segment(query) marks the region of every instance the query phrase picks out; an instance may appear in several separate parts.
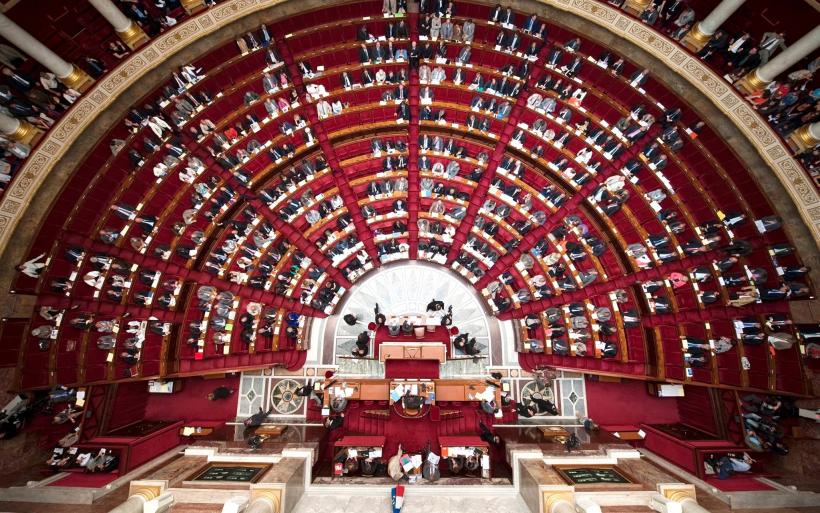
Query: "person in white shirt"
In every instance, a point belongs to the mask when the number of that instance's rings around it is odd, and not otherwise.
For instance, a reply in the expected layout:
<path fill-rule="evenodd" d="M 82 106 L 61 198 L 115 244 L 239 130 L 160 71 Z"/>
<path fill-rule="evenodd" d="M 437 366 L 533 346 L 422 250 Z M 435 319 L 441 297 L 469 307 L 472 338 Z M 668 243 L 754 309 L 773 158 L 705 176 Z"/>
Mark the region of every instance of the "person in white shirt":
<path fill-rule="evenodd" d="M 430 30 L 430 36 L 433 40 L 438 38 L 441 26 L 441 18 L 438 16 L 434 16 L 431 21 Z"/>
<path fill-rule="evenodd" d="M 184 170 L 180 171 L 179 176 L 180 181 L 187 183 L 193 183 L 197 176 L 196 171 L 190 167 L 186 167 Z"/>
<path fill-rule="evenodd" d="M 200 121 L 199 128 L 203 135 L 207 135 L 214 131 L 216 127 L 212 121 L 207 118 L 205 118 Z"/>
<path fill-rule="evenodd" d="M 443 82 L 446 78 L 446 71 L 440 66 L 436 66 L 438 67 L 434 68 L 431 74 L 431 81 L 438 83 Z"/>
<path fill-rule="evenodd" d="M 386 72 L 382 69 L 381 68 L 376 72 L 375 77 L 376 82 L 380 85 L 384 83 L 386 79 Z"/>
<path fill-rule="evenodd" d="M 171 133 L 172 129 L 160 116 L 154 116 L 148 119 L 148 125 L 157 137 L 161 139 L 163 137 L 164 129 Z"/>
<path fill-rule="evenodd" d="M 317 113 L 319 119 L 325 119 L 331 115 L 331 106 L 326 100 L 322 100 L 316 105 Z"/>
<path fill-rule="evenodd" d="M 585 147 L 576 154 L 575 160 L 579 163 L 583 164 L 587 164 L 590 160 L 593 154 L 592 151 Z"/>
<path fill-rule="evenodd" d="M 194 66 L 189 64 L 181 68 L 181 73 L 183 77 L 187 81 L 192 84 L 201 80 L 202 76 L 197 74 L 197 70 Z"/>
<path fill-rule="evenodd" d="M 100 271 L 91 271 L 86 273 L 83 279 L 86 284 L 92 287 L 97 289 L 101 289 L 105 281 L 105 277 L 101 275 Z"/>
<path fill-rule="evenodd" d="M 154 166 L 153 171 L 154 177 L 161 178 L 167 175 L 168 167 L 163 162 L 159 162 Z"/>
<path fill-rule="evenodd" d="M 45 257 L 45 253 L 44 253 L 18 266 L 18 270 L 27 276 L 34 278 L 38 278 L 43 269 L 48 263 L 39 261 Z"/>

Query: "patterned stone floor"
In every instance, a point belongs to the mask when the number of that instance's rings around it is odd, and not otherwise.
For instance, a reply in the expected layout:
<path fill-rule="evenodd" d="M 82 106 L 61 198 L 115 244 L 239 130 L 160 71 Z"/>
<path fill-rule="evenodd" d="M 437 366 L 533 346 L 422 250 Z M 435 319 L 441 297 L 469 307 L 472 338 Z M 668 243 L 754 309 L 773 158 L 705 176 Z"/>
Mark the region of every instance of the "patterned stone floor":
<path fill-rule="evenodd" d="M 419 496 L 413 497 L 411 493 L 405 499 L 402 513 L 463 513 L 469 511 L 486 511 L 496 513 L 527 513 L 529 509 L 520 496 L 512 497 L 461 497 Z M 291 513 L 359 513 L 363 512 L 374 513 L 391 513 L 391 505 L 389 496 L 380 497 L 374 496 L 351 496 L 347 497 L 336 494 L 332 496 L 304 496 Z"/>

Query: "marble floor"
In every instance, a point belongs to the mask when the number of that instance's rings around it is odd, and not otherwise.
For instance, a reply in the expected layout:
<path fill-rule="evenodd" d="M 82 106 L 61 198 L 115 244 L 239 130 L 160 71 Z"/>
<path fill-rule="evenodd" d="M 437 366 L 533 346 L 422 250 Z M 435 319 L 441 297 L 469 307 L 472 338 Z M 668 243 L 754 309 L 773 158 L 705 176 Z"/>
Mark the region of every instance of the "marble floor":
<path fill-rule="evenodd" d="M 508 496 L 496 497 L 489 496 L 473 497 L 447 497 L 423 495 L 413 496 L 411 492 L 405 499 L 402 513 L 462 513 L 479 510 L 497 513 L 529 513 L 529 508 L 520 496 L 512 497 Z M 347 496 L 335 494 L 331 496 L 304 496 L 291 513 L 359 513 L 363 512 L 374 513 L 392 513 L 390 497 L 366 496 Z"/>

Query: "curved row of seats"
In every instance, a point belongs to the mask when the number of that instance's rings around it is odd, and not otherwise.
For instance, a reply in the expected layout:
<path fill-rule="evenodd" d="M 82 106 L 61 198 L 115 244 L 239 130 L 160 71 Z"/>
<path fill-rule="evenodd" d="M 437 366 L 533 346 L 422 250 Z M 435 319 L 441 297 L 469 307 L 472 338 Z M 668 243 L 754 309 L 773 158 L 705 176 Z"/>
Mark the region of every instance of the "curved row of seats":
<path fill-rule="evenodd" d="M 184 166 L 195 158 L 202 162 L 191 182 L 177 180 L 182 161 L 161 178 L 152 176 L 159 153 L 129 166 L 128 151 L 141 146 L 149 128 L 130 134 L 118 127 L 110 135 L 126 142 L 118 154 L 111 157 L 106 140 L 91 154 L 68 186 L 81 197 L 70 206 L 66 197 L 58 201 L 30 253 L 47 252 L 51 261 L 37 283 L 22 277 L 17 288 L 39 292 L 45 300 L 54 280 L 73 275 L 71 288 L 60 287 L 61 296 L 123 307 L 122 315 L 136 307 L 137 286 L 122 293 L 111 272 L 102 272 L 102 287 L 89 289 L 81 284 L 91 268 L 87 262 L 65 262 L 62 255 L 79 241 L 103 237 L 109 248 L 134 265 L 124 280 L 135 284 L 142 270 L 162 272 L 149 287 L 154 298 L 143 309 L 176 312 L 174 333 L 158 353 L 180 360 L 173 373 L 252 364 L 254 353 L 275 353 L 279 346 L 242 344 L 237 335 L 219 348 L 208 330 L 189 347 L 190 323 L 199 318 L 193 280 L 237 294 L 236 313 L 253 301 L 276 307 L 279 327 L 288 311 L 311 316 L 329 314 L 349 283 L 380 263 L 416 255 L 454 267 L 481 290 L 496 313 L 510 318 L 536 314 L 521 336 L 540 343 L 520 347 L 526 368 L 557 363 L 639 376 L 651 371 L 655 354 L 673 355 L 680 336 L 624 320 L 623 312 L 655 313 L 654 305 L 662 299 L 672 311 L 711 314 L 718 309 L 701 301 L 703 289 L 666 285 L 647 297 L 633 282 L 666 278 L 672 270 L 686 272 L 721 256 L 712 246 L 690 255 L 681 248 L 688 240 L 705 236 L 704 226 L 722 212 L 742 212 L 750 221 L 772 213 L 753 183 L 726 146 L 705 128 L 677 152 L 658 146 L 669 162 L 662 171 L 644 163 L 647 144 L 660 128 L 629 146 L 613 128 L 639 104 L 659 120 L 680 101 L 651 79 L 638 91 L 627 80 L 589 62 L 572 78 L 560 67 L 543 69 L 544 48 L 524 81 L 501 72 L 508 64 L 518 68 L 525 59 L 494 48 L 496 28 L 478 20 L 486 18 L 487 7 L 464 3 L 459 19 L 474 18 L 479 28 L 469 64 L 428 62 L 446 68 L 447 81 L 425 84 L 432 92 L 431 114 L 443 113 L 444 120 L 422 120 L 417 72 L 410 71 L 406 84 L 411 111 L 410 122 L 395 119 L 401 106 L 383 94 L 396 88 L 395 83 L 345 89 L 342 74 L 360 78 L 361 64 L 355 64 L 356 30 L 363 22 L 376 34 L 388 20 L 361 19 L 361 13 L 378 11 L 375 1 L 348 5 L 362 10 L 340 24 L 346 41 L 327 44 L 334 25 L 315 26 L 303 15 L 273 28 L 275 57 L 262 48 L 242 57 L 230 43 L 194 63 L 204 77 L 189 86 L 189 92 L 222 91 L 181 126 L 181 130 L 212 118 L 216 131 L 203 137 L 163 135 L 166 141 L 185 146 Z M 750 240 L 754 250 L 737 265 L 767 270 L 769 284 L 776 284 L 777 268 L 764 249 L 787 242 L 781 231 L 758 233 L 750 222 L 738 226 L 716 225 L 724 244 L 734 239 Z M 698 370 L 687 376 L 685 356 L 668 358 L 668 378 L 723 384 L 718 365 L 709 382 Z M 486 78 L 522 84 L 517 98 L 469 87 L 478 71 Z M 419 148 L 420 137 L 452 141 L 462 154 Z M 509 102 L 511 110 L 503 116 L 470 106 L 476 95 L 484 102 Z M 319 120 L 314 106 L 321 99 L 343 102 L 342 112 Z M 266 68 L 287 79 L 287 87 L 267 93 L 261 81 Z M 371 138 L 404 142 L 407 151 L 374 153 Z M 558 107 L 550 114 L 526 102 L 534 92 L 555 99 Z M 550 25 L 549 44 L 568 41 L 577 35 Z M 585 39 L 574 55 L 587 59 L 602 50 Z M 282 98 L 289 111 L 270 116 L 264 101 Z M 616 151 L 591 139 L 593 129 L 622 144 Z M 574 323 L 570 347 L 563 349 L 559 328 Z M 709 284 L 727 301 L 733 289 L 714 280 Z M 610 209 L 602 187 L 608 187 L 623 202 Z M 597 170 L 574 159 L 588 151 L 599 164 Z M 673 256 L 661 258 L 656 246 L 666 237 Z M 548 130 L 569 135 L 563 145 L 542 135 Z M 590 314 L 598 307 L 615 312 L 604 322 Z M 99 205 L 128 207 L 126 220 Z M 243 121 L 226 145 L 213 143 Z M 463 45 L 451 42 L 446 53 L 452 60 Z M 560 325 L 546 313 L 550 306 L 562 312 Z M 706 190 L 700 182 L 706 178 L 726 185 Z M 437 169 L 458 162 L 457 177 Z M 160 284 L 173 278 L 181 285 L 166 292 Z M 308 62 L 314 71 L 302 77 L 298 62 Z M 405 63 L 378 64 L 397 73 Z M 160 89 L 141 101 L 157 101 L 164 93 Z M 451 77 L 462 69 L 463 83 L 454 85 Z M 482 130 L 471 117 L 488 119 Z M 25 359 L 44 356 L 27 349 Z M 234 154 L 250 147 L 246 160 Z M 683 105 L 683 120 L 694 115 Z M 391 182 L 390 190 L 371 186 Z M 784 370 L 796 360 L 785 357 Z M 583 132 L 575 126 L 588 119 Z"/>

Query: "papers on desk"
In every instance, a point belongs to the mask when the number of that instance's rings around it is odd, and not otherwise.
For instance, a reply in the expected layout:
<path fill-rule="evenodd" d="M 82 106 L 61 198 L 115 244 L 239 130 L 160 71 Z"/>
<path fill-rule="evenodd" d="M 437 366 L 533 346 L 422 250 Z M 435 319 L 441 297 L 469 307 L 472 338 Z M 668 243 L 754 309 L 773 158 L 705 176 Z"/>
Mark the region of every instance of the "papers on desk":
<path fill-rule="evenodd" d="M 335 397 L 343 397 L 348 398 L 352 396 L 355 391 L 355 389 L 351 387 L 332 387 L 332 395 Z"/>
<path fill-rule="evenodd" d="M 400 384 L 397 387 L 390 391 L 390 401 L 395 402 L 399 401 L 404 394 L 404 386 Z"/>
<path fill-rule="evenodd" d="M 471 447 L 442 447 L 442 456 L 446 458 L 449 457 L 455 457 L 460 456 L 469 457 L 475 455 L 475 449 Z"/>
<path fill-rule="evenodd" d="M 483 397 L 486 401 L 491 401 L 495 399 L 495 393 L 496 387 L 494 386 L 488 386 L 485 390 L 483 394 L 482 393 Z"/>
<path fill-rule="evenodd" d="M 410 472 L 415 466 L 413 462 L 413 459 L 408 455 L 404 455 L 400 458 L 400 462 L 405 472 Z"/>

